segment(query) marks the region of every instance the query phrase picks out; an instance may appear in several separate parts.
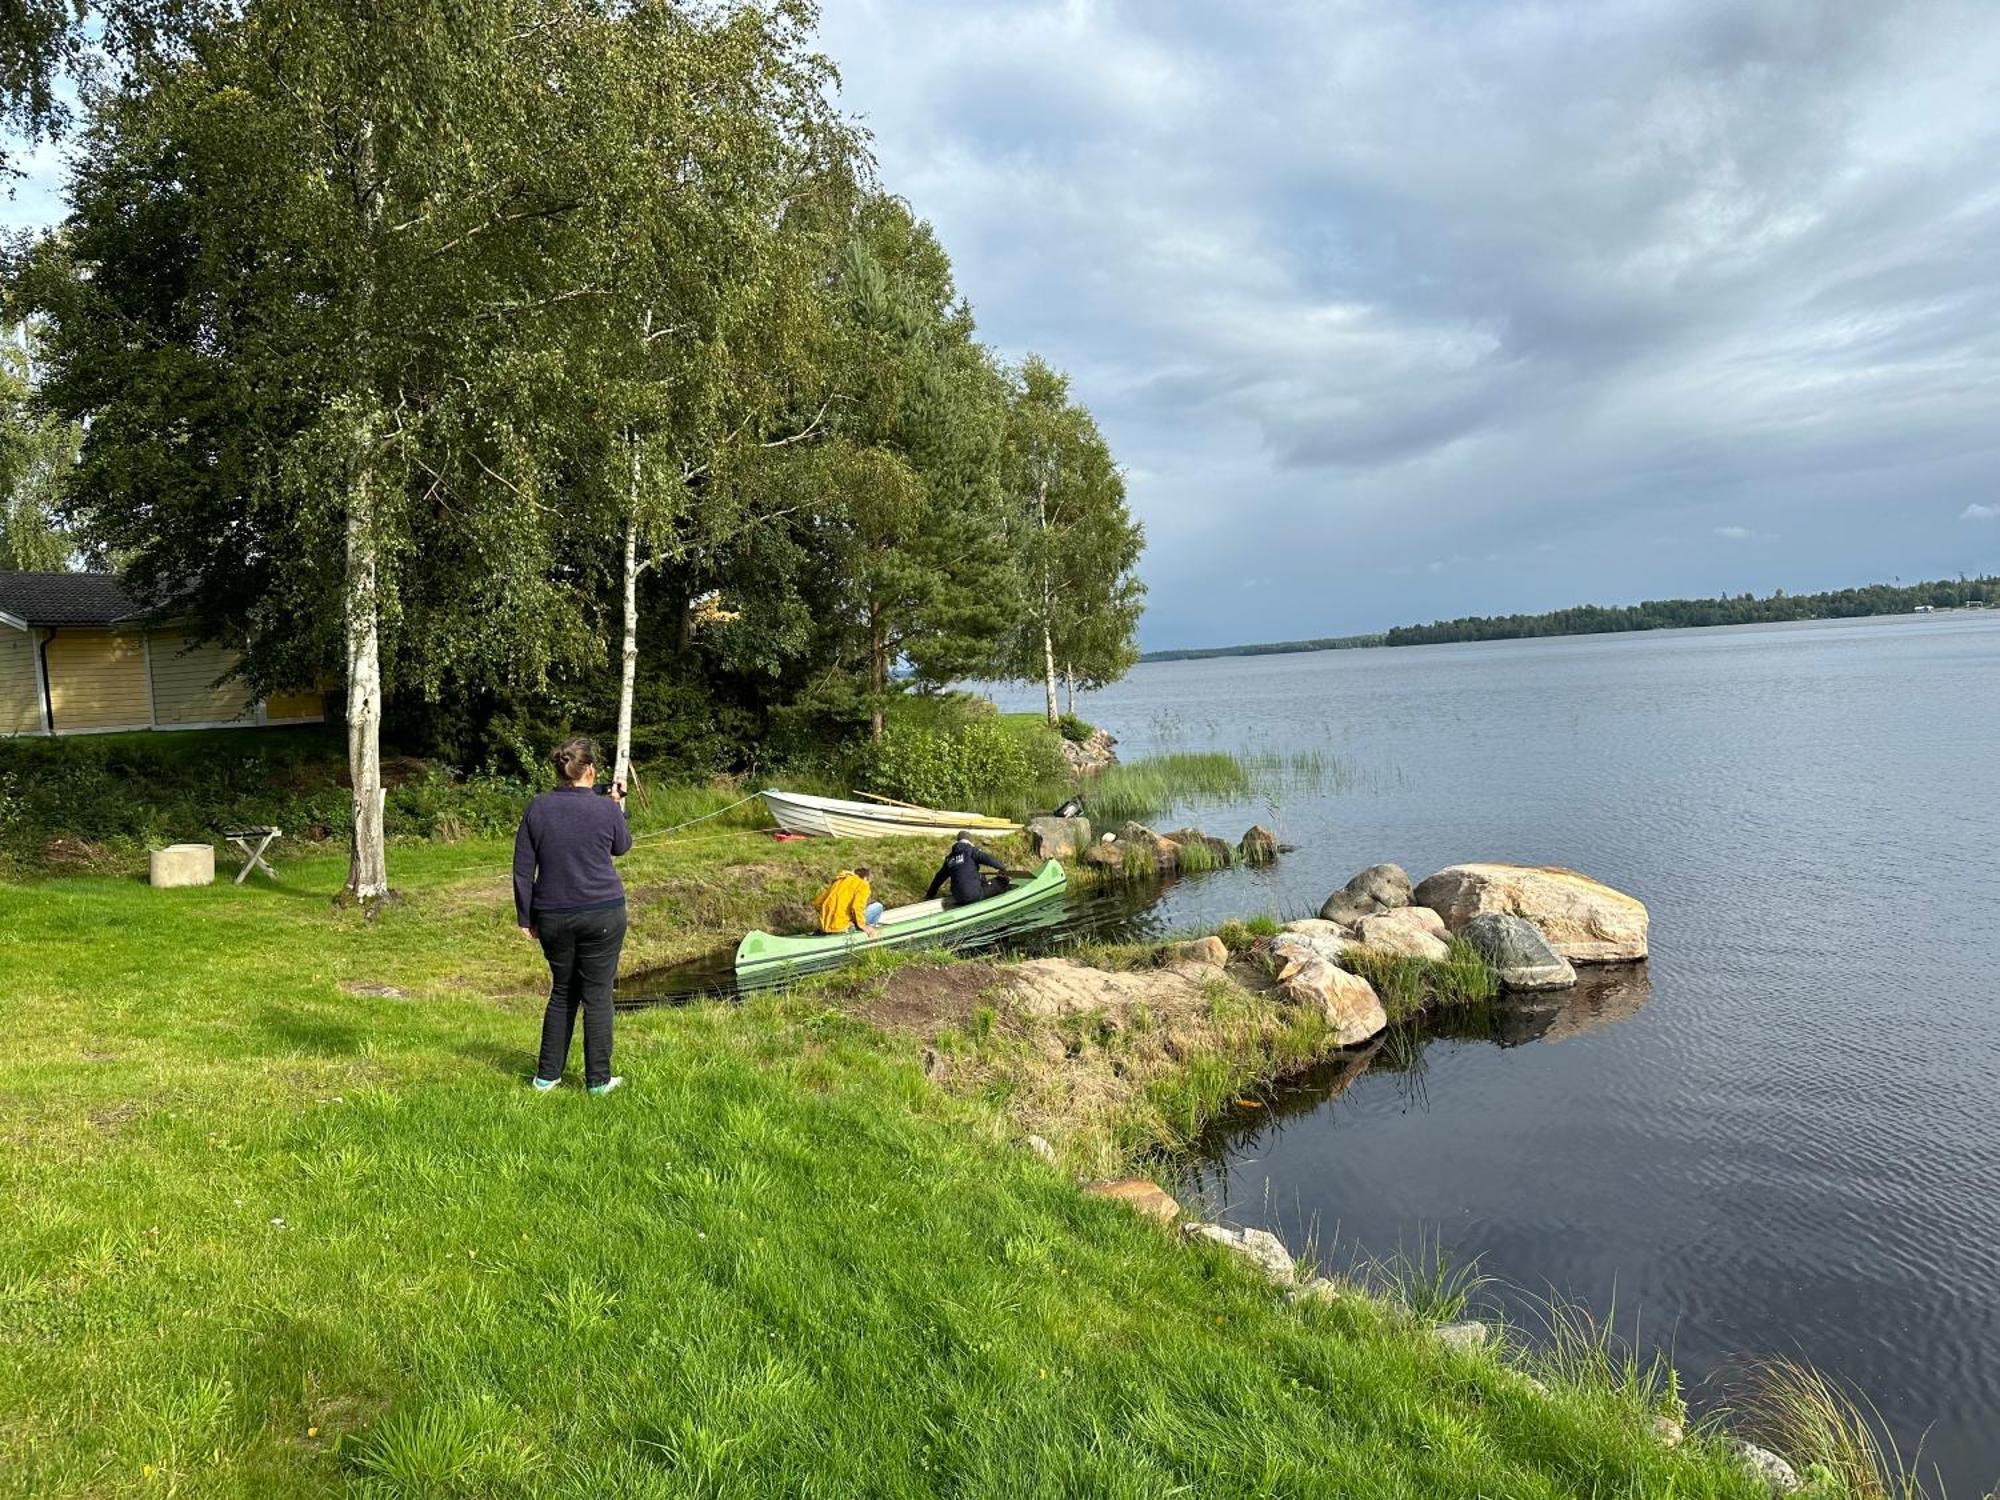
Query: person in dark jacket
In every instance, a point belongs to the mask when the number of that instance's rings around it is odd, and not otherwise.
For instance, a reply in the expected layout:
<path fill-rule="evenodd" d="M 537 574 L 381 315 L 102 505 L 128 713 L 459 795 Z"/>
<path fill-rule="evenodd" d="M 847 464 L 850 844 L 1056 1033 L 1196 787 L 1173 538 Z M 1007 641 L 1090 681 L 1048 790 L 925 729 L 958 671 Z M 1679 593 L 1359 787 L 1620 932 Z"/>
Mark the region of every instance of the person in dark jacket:
<path fill-rule="evenodd" d="M 624 1083 L 611 1072 L 614 980 L 627 928 L 625 893 L 612 859 L 629 851 L 632 841 L 623 806 L 624 788 L 614 783 L 606 796 L 596 795 L 597 755 L 591 740 L 573 737 L 551 754 L 560 784 L 530 801 L 514 841 L 513 884 L 517 921 L 523 932 L 540 943 L 552 973 L 551 993 L 545 1013 L 534 1088 L 552 1090 L 562 1079 L 579 1010 L 583 1015 L 585 1082 L 589 1094 L 604 1095 Z"/>
<path fill-rule="evenodd" d="M 1001 861 L 975 845 L 970 832 L 961 831 L 926 891 L 926 900 L 934 898 L 942 886 L 949 882 L 950 891 L 945 904 L 953 907 L 972 904 L 1009 888 L 1010 883 Z M 994 876 L 981 876 L 981 865 L 1000 873 Z"/>

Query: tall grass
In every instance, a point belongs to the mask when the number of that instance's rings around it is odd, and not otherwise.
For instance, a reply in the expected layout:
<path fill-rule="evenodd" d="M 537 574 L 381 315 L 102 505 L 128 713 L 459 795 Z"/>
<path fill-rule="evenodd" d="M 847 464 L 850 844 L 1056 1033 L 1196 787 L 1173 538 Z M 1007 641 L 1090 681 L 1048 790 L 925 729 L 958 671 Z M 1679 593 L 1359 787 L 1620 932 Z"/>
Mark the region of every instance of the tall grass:
<path fill-rule="evenodd" d="M 1481 1273 L 1477 1256 L 1463 1262 L 1452 1258 L 1444 1248 L 1441 1234 L 1427 1235 L 1420 1229 L 1414 1249 L 1403 1247 L 1386 1257 L 1365 1259 L 1358 1268 L 1362 1278 L 1421 1323 L 1434 1324 L 1448 1323 L 1464 1317 L 1494 1279 Z"/>
<path fill-rule="evenodd" d="M 1371 982 L 1392 1022 L 1406 1020 L 1428 1010 L 1471 1006 L 1490 1000 L 1500 992 L 1496 974 L 1468 943 L 1453 937 L 1448 958 L 1441 961 L 1378 952 L 1363 948 L 1350 948 L 1342 957 L 1342 965 Z"/>
<path fill-rule="evenodd" d="M 1665 1415 L 1679 1421 L 1686 1416 L 1678 1375 L 1665 1353 L 1640 1354 L 1635 1323 L 1633 1339 L 1627 1340 L 1615 1332 L 1617 1313 L 1615 1302 L 1604 1318 L 1597 1318 L 1586 1306 L 1554 1293 L 1539 1302 L 1533 1350 L 1525 1357 L 1528 1366 L 1551 1384 L 1608 1396 L 1637 1413 Z"/>
<path fill-rule="evenodd" d="M 1085 786 L 1082 793 L 1094 825 L 1108 828 L 1129 819 L 1140 819 L 1201 801 L 1225 802 L 1247 800 L 1253 795 L 1255 780 L 1249 765 L 1234 755 L 1212 752 L 1178 752 L 1109 766 Z"/>
<path fill-rule="evenodd" d="M 1755 1388 L 1746 1413 L 1760 1434 L 1804 1469 L 1809 1482 L 1818 1482 L 1820 1493 L 1839 1496 L 1841 1500 L 1929 1500 L 1933 1493 L 1919 1480 L 1916 1457 L 1906 1462 L 1873 1404 L 1852 1394 L 1823 1373 L 1795 1361 L 1779 1358 L 1766 1363 L 1756 1373 Z"/>

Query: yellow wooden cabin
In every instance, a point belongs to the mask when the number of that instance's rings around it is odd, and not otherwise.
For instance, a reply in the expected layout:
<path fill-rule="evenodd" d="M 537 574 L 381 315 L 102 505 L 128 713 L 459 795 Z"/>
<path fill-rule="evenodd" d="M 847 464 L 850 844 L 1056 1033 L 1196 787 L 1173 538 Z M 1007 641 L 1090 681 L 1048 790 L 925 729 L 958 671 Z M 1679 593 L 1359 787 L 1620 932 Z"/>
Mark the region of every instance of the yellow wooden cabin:
<path fill-rule="evenodd" d="M 184 632 L 135 603 L 112 574 L 0 572 L 0 736 L 77 734 L 143 730 L 177 730 L 322 722 L 325 706 L 317 690 L 255 699 L 243 682 L 227 678 L 238 657 L 224 646 L 194 643 Z"/>

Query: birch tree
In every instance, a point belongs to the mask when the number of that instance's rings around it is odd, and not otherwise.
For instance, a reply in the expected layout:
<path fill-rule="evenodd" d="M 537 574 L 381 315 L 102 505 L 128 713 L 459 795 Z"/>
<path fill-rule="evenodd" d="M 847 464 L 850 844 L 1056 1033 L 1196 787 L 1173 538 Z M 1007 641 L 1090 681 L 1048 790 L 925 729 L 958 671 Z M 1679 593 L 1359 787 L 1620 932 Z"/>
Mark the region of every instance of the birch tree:
<path fill-rule="evenodd" d="M 708 10 L 643 1 L 607 9 L 596 28 L 601 90 L 622 134 L 597 170 L 589 224 L 606 294 L 585 309 L 572 371 L 578 408 L 598 430 L 582 434 L 585 482 L 618 549 L 619 683 L 614 780 L 629 780 L 642 576 L 731 524 L 716 477 L 736 446 L 804 441 L 818 432 L 815 420 L 781 433 L 806 350 L 799 319 L 816 294 L 808 279 L 826 253 L 815 245 L 815 204 L 830 183 L 838 195 L 855 170 L 859 140 L 830 107 L 831 69 L 810 47 L 811 8 L 802 4 Z"/>
<path fill-rule="evenodd" d="M 370 905 L 388 894 L 380 769 L 381 708 L 387 691 L 435 692 L 451 674 L 486 673 L 497 683 L 530 683 L 591 647 L 578 591 L 550 567 L 562 512 L 557 471 L 533 443 L 561 386 L 549 355 L 572 305 L 605 294 L 582 230 L 599 160 L 618 127 L 604 96 L 596 26 L 605 6 L 424 0 L 389 8 L 354 0 L 303 6 L 256 1 L 192 13 L 175 44 L 86 95 L 90 113 L 62 234 L 44 243 L 24 279 L 55 325 L 49 395 L 67 415 L 90 418 L 79 477 L 93 534 L 128 556 L 137 586 L 179 596 L 198 631 L 250 641 L 244 671 L 263 690 L 328 676 L 344 684 L 354 811 L 347 898 Z"/>
<path fill-rule="evenodd" d="M 1067 710 L 1073 712 L 1077 678 L 1093 685 L 1115 679 L 1137 658 L 1133 638 L 1144 592 L 1134 573 L 1144 536 L 1126 509 L 1122 479 L 1090 413 L 1070 399 L 1068 379 L 1038 357 L 1030 356 L 1015 376 L 1007 423 L 1008 472 L 1022 569 L 1028 580 L 1029 608 L 1013 652 L 1012 675 L 1041 682 L 1047 722 L 1056 726 L 1064 710 L 1058 699 L 1059 680 L 1068 686 Z"/>

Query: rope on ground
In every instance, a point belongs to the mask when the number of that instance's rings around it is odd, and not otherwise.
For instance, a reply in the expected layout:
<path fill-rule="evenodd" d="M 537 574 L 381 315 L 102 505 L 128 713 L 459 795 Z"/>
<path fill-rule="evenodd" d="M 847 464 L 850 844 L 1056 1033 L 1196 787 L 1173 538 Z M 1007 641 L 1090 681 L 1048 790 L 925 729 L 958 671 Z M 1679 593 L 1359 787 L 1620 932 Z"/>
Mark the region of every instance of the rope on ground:
<path fill-rule="evenodd" d="M 760 794 L 754 793 L 728 806 L 662 830 L 653 831 L 633 839 L 635 844 L 661 838 L 681 830 L 723 815 L 757 799 Z"/>

